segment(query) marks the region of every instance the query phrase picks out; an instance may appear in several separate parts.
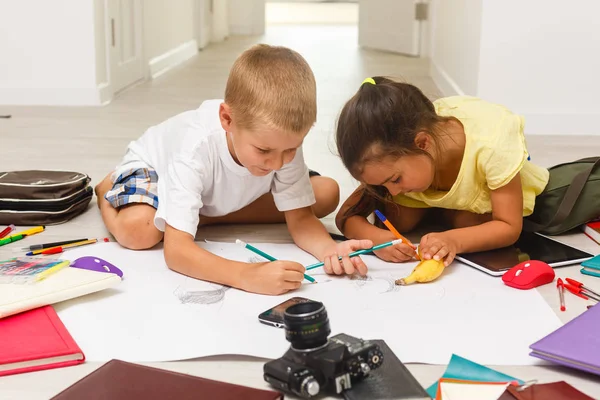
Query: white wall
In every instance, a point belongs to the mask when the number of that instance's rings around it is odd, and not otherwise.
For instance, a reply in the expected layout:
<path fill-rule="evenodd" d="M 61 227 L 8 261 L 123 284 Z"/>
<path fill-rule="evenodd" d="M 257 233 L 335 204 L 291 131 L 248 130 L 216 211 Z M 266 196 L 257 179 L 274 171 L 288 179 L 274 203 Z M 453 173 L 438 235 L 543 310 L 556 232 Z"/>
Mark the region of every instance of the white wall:
<path fill-rule="evenodd" d="M 525 116 L 527 133 L 600 134 L 598 126 L 600 115 L 600 3 L 592 0 L 567 2 L 556 0 L 503 0 L 499 2 L 485 2 L 483 9 L 479 85 L 478 95 L 496 101 Z"/>
<path fill-rule="evenodd" d="M 600 69 L 600 2 L 588 0 L 579 0 L 568 3 L 558 0 L 532 0 L 528 1 L 510 0 L 495 1 L 465 0 L 457 1 L 433 0 L 432 5 L 432 30 L 431 73 L 444 95 L 464 94 L 477 96 L 506 106 L 526 118 L 526 134 L 600 134 L 597 122 L 600 118 L 600 81 L 598 77 Z"/>
<path fill-rule="evenodd" d="M 482 0 L 433 0 L 430 5 L 431 15 L 431 42 L 429 51 L 431 59 L 431 74 L 442 91 L 446 94 L 450 93 L 457 94 L 469 94 L 474 95 L 477 91 L 480 51 L 481 16 L 482 10 Z"/>
<path fill-rule="evenodd" d="M 228 7 L 229 33 L 233 35 L 259 35 L 264 33 L 265 29 L 265 0 L 228 0 Z"/>
<path fill-rule="evenodd" d="M 198 51 L 198 45 L 196 39 L 197 26 L 194 19 L 198 14 L 196 10 L 197 5 L 194 0 L 179 0 L 175 1 L 163 0 L 143 0 L 143 51 L 149 70 L 148 76 L 154 78 L 195 55 Z"/>
<path fill-rule="evenodd" d="M 193 20 L 195 7 L 194 0 L 178 0 L 174 1 L 156 0 L 143 0 L 144 51 L 145 55 L 148 60 L 164 54 L 174 48 L 195 38 L 195 34 L 194 30 L 195 26 Z"/>
<path fill-rule="evenodd" d="M 94 2 L 77 0 L 23 0 L 15 1 L 5 0 L 0 3 L 0 59 L 0 104 L 26 105 L 24 104 L 46 105 L 99 104 L 96 77 L 96 62 L 94 28 Z"/>

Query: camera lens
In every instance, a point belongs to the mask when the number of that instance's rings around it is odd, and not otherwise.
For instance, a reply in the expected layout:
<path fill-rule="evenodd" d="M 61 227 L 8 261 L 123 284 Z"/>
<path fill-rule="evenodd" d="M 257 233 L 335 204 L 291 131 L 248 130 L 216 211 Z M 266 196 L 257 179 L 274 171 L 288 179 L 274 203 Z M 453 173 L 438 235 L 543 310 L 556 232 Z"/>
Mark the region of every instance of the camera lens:
<path fill-rule="evenodd" d="M 323 304 L 319 302 L 309 301 L 310 302 L 300 303 L 287 308 L 284 313 L 284 318 L 286 338 L 291 344 L 292 349 L 300 351 L 309 351 L 317 349 L 327 344 L 329 334 L 331 333 L 328 316 L 325 308 Z"/>

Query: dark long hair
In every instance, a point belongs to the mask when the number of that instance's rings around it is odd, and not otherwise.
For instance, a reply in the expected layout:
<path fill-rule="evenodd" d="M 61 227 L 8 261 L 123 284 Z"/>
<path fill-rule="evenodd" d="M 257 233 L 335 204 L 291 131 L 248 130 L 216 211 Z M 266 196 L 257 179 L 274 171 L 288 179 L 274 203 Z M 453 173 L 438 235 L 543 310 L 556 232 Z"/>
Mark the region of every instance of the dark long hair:
<path fill-rule="evenodd" d="M 420 131 L 431 135 L 434 141 L 440 137 L 440 124 L 452 118 L 437 116 L 433 103 L 416 87 L 410 84 L 397 82 L 385 77 L 377 76 L 372 78 L 376 84 L 366 82 L 362 84 L 358 91 L 344 106 L 338 120 L 336 135 L 337 150 L 345 166 L 355 179 L 359 180 L 366 162 L 377 161 L 389 156 L 424 155 L 431 157 L 428 152 L 418 147 L 414 140 Z M 391 201 L 391 196 L 385 187 L 362 184 L 360 201 L 347 210 L 343 218 L 344 223 L 349 216 L 358 215 L 367 216 L 384 203 Z"/>

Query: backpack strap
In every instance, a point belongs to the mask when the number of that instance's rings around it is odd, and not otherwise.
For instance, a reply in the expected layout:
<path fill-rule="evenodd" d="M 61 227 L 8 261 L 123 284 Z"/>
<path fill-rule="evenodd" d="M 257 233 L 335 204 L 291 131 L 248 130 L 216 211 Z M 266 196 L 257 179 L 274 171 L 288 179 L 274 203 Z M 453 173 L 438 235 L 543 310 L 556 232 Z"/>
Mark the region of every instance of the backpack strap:
<path fill-rule="evenodd" d="M 523 219 L 523 229 L 532 232 L 537 232 L 547 228 L 560 225 L 570 214 L 586 184 L 591 174 L 596 167 L 600 165 L 600 157 L 588 157 L 575 162 L 590 162 L 592 163 L 590 167 L 576 175 L 567 190 L 559 206 L 555 215 L 546 223 L 537 223 L 527 219 Z"/>

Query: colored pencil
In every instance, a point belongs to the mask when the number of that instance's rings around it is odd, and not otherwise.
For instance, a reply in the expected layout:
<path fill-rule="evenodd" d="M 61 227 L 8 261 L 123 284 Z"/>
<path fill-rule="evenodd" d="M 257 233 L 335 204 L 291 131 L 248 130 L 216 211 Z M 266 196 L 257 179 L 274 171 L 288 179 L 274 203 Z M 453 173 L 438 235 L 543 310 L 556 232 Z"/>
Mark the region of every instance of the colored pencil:
<path fill-rule="evenodd" d="M 0 240 L 0 246 L 1 246 L 20 240 L 26 237 L 27 236 L 19 234 L 17 235 L 12 235 Z"/>
<path fill-rule="evenodd" d="M 236 243 L 257 254 L 270 261 L 277 261 L 277 259 L 273 257 L 253 246 L 245 242 L 238 239 Z M 315 284 L 316 280 L 314 278 L 308 275 L 304 274 L 304 278 L 310 282 Z"/>
<path fill-rule="evenodd" d="M 45 230 L 45 226 L 38 226 L 36 227 L 35 227 L 19 232 L 11 236 L 21 235 L 25 237 L 26 236 L 28 236 L 42 232 Z"/>
<path fill-rule="evenodd" d="M 368 249 L 364 249 L 353 252 L 348 255 L 349 257 L 353 257 L 361 255 L 370 253 L 377 250 L 397 244 L 401 243 L 403 239 L 397 239 L 392 241 L 381 244 Z M 319 262 L 321 263 L 314 264 L 307 267 L 306 268 L 307 271 L 324 266 L 324 262 Z M 339 256 L 338 259 L 342 261 L 342 256 Z"/>
<path fill-rule="evenodd" d="M 381 221 L 397 238 L 402 240 L 405 243 L 415 250 L 415 257 L 418 261 L 419 260 L 421 259 L 417 251 L 416 246 L 415 246 L 407 239 L 401 235 L 389 221 L 379 210 L 375 210 L 375 213 L 377 216 Z"/>
<path fill-rule="evenodd" d="M 90 240 L 92 240 L 88 238 L 83 238 L 79 239 L 54 242 L 41 244 L 32 245 L 22 248 L 23 251 L 33 251 L 47 249 L 53 247 L 61 246 L 74 243 Z M 108 242 L 109 240 L 108 238 L 98 239 L 100 241 Z"/>
<path fill-rule="evenodd" d="M 98 239 L 89 239 L 91 240 L 86 240 L 61 246 L 52 247 L 44 249 L 34 251 L 26 253 L 27 256 L 40 255 L 45 255 L 62 253 L 66 249 L 91 244 L 98 242 Z"/>

